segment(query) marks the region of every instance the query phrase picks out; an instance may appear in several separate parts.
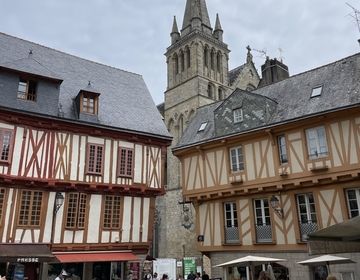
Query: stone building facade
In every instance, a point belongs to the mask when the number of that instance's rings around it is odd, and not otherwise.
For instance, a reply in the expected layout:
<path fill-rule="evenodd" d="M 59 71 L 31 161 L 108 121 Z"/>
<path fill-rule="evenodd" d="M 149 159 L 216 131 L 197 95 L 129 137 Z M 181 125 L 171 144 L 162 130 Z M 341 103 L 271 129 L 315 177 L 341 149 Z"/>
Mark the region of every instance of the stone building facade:
<path fill-rule="evenodd" d="M 197 248 L 197 237 L 195 233 L 195 213 L 191 204 L 178 204 L 184 201 L 181 189 L 181 168 L 179 160 L 172 155 L 171 148 L 178 143 L 189 122 L 195 114 L 198 108 L 224 99 L 236 88 L 251 90 L 258 86 L 260 78 L 252 60 L 251 50 L 248 46 L 248 51 L 246 63 L 230 71 L 228 62 L 230 50 L 223 40 L 223 33 L 219 16 L 216 15 L 215 27 L 212 28 L 205 0 L 187 0 L 182 27 L 180 32 L 175 16 L 171 34 L 171 44 L 166 50 L 167 74 L 167 87 L 165 94 L 164 110 L 163 114 L 165 123 L 173 138 L 172 147 L 169 148 L 167 160 L 167 180 L 166 195 L 157 200 L 158 221 L 157 236 L 157 256 L 162 257 L 170 257 L 180 260 L 184 257 L 202 257 Z"/>

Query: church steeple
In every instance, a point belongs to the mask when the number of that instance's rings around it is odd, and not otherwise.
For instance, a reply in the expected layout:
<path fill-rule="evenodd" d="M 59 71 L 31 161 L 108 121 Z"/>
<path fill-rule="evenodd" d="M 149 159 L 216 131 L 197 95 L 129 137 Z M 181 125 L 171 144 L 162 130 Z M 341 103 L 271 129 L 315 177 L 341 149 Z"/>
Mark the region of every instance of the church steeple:
<path fill-rule="evenodd" d="M 214 32 L 214 37 L 220 41 L 222 42 L 223 40 L 223 32 L 220 21 L 218 13 L 216 16 L 216 20 Z"/>
<path fill-rule="evenodd" d="M 207 32 L 212 31 L 212 29 L 208 12 L 205 0 L 187 0 L 184 16 L 183 22 L 182 29 L 181 31 L 183 36 L 184 34 L 190 33 L 194 18 L 195 19 L 199 19 L 204 29 L 203 31 Z"/>
<path fill-rule="evenodd" d="M 171 35 L 171 43 L 173 44 L 179 40 L 180 36 L 180 35 L 177 24 L 176 18 L 174 15 L 173 24 L 172 31 L 170 35 Z"/>

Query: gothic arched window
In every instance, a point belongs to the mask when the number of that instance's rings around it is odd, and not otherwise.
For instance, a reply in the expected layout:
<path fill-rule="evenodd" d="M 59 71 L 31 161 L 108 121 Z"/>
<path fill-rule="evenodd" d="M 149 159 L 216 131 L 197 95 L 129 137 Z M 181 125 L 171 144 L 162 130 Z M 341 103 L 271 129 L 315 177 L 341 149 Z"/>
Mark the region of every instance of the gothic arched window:
<path fill-rule="evenodd" d="M 187 45 L 186 50 L 187 65 L 187 68 L 190 68 L 191 64 L 191 54 L 190 49 Z"/>
<path fill-rule="evenodd" d="M 220 72 L 221 72 L 222 60 L 222 55 L 220 51 L 217 53 L 217 71 Z"/>
<path fill-rule="evenodd" d="M 180 61 L 181 65 L 181 71 L 184 71 L 185 69 L 185 56 L 183 51 L 180 51 L 180 59 L 181 63 Z"/>
<path fill-rule="evenodd" d="M 207 91 L 208 97 L 213 99 L 214 97 L 214 85 L 210 83 L 208 85 L 208 89 Z"/>
<path fill-rule="evenodd" d="M 204 51 L 204 63 L 205 67 L 208 67 L 208 57 L 209 53 L 208 48 L 209 47 L 205 46 Z"/>
<path fill-rule="evenodd" d="M 218 100 L 223 100 L 224 98 L 224 93 L 222 88 L 219 88 L 218 91 Z"/>
<path fill-rule="evenodd" d="M 179 61 L 178 56 L 175 52 L 174 58 L 174 62 L 175 74 L 178 74 L 179 72 Z"/>
<path fill-rule="evenodd" d="M 215 68 L 215 52 L 213 49 L 211 52 L 211 69 L 214 70 Z"/>

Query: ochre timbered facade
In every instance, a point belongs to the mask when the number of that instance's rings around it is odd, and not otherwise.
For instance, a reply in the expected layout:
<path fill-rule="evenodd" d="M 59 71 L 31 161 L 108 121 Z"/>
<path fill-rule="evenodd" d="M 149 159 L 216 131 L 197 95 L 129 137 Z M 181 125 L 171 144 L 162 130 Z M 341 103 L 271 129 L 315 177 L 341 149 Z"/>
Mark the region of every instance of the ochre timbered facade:
<path fill-rule="evenodd" d="M 164 194 L 163 179 L 167 146 L 171 143 L 171 138 L 146 88 L 141 76 L 85 60 L 0 33 L 0 52 L 5 58 L 0 60 L 0 179 L 0 275 L 6 274 L 9 280 L 20 274 L 29 279 L 52 279 L 57 275 L 64 273 L 86 279 L 113 279 L 133 273 L 135 279 L 139 279 L 141 272 L 140 268 L 148 253 L 153 239 L 153 228 L 156 197 Z M 72 62 L 70 68 L 58 63 L 64 60 Z M 14 48 L 17 52 L 2 47 L 6 45 Z M 131 101 L 137 98 L 143 103 Z"/>
<path fill-rule="evenodd" d="M 360 108 L 358 102 L 359 81 L 354 76 L 360 65 L 359 54 L 259 89 L 251 93 L 237 90 L 226 100 L 215 105 L 201 108 L 178 145 L 174 150 L 175 155 L 180 158 L 182 169 L 182 186 L 185 197 L 192 202 L 196 210 L 198 249 L 212 259 L 212 266 L 243 256 L 255 254 L 287 259 L 286 263 L 273 267 L 277 274 L 295 279 L 314 279 L 316 273 L 324 272 L 322 267 L 311 268 L 300 266 L 295 263 L 308 258 L 307 238 L 310 233 L 359 215 L 360 207 Z M 334 270 L 344 275 L 359 275 L 358 267 L 349 265 Z M 234 268 L 226 271 L 227 280 L 246 276 L 246 270 L 234 272 Z M 213 268 L 213 277 L 223 276 L 221 268 Z M 320 95 L 313 96 L 313 91 L 319 84 L 323 87 Z M 353 261 L 360 260 L 359 254 L 352 254 Z M 341 79 L 337 73 L 343 73 Z"/>

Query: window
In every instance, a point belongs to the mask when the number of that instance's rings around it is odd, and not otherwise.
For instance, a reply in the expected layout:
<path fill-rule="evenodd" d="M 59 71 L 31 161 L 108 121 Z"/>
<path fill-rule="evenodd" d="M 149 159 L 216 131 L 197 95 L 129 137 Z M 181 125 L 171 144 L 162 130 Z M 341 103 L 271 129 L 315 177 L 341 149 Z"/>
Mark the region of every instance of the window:
<path fill-rule="evenodd" d="M 187 68 L 190 68 L 191 64 L 191 55 L 190 48 L 188 47 L 186 47 L 186 52 L 187 64 Z"/>
<path fill-rule="evenodd" d="M 69 193 L 68 196 L 68 200 L 66 218 L 66 228 L 75 229 L 84 229 L 85 227 L 86 213 L 87 199 L 87 195 L 82 193 Z"/>
<path fill-rule="evenodd" d="M 349 217 L 352 218 L 358 216 L 359 216 L 360 206 L 360 188 L 356 189 L 352 189 L 346 190 L 347 200 L 349 212 Z"/>
<path fill-rule="evenodd" d="M 203 122 L 200 127 L 199 126 L 198 132 L 204 131 L 207 125 L 207 122 Z"/>
<path fill-rule="evenodd" d="M 325 128 L 322 126 L 314 128 L 308 129 L 307 128 L 306 133 L 307 140 L 309 159 L 314 159 L 318 158 L 325 157 L 328 155 L 328 151 L 326 139 Z"/>
<path fill-rule="evenodd" d="M 96 94 L 87 93 L 83 93 L 82 98 L 82 110 L 80 110 L 84 113 L 93 114 L 97 114 L 98 109 L 98 96 L 94 95 Z"/>
<path fill-rule="evenodd" d="M 225 222 L 225 239 L 226 243 L 238 243 L 239 241 L 239 234 L 238 225 L 237 210 L 236 203 L 232 202 L 229 202 L 224 204 Z"/>
<path fill-rule="evenodd" d="M 36 95 L 37 83 L 34 81 L 20 79 L 18 87 L 18 92 L 17 97 L 20 99 L 32 101 L 36 101 Z"/>
<path fill-rule="evenodd" d="M 313 232 L 317 230 L 317 219 L 316 214 L 315 203 L 313 195 L 310 193 L 306 194 L 301 194 L 297 195 L 297 202 L 299 218 L 301 235 L 301 240 L 306 242 L 308 234 Z"/>
<path fill-rule="evenodd" d="M 211 69 L 214 70 L 215 68 L 215 52 L 213 49 L 211 52 L 211 58 L 210 56 L 211 62 Z"/>
<path fill-rule="evenodd" d="M 3 211 L 5 196 L 5 189 L 1 188 L 0 191 L 0 226 L 1 224 L 1 223 Z"/>
<path fill-rule="evenodd" d="M 224 96 L 223 91 L 220 87 L 218 90 L 218 100 L 220 100 L 224 99 Z"/>
<path fill-rule="evenodd" d="M 184 71 L 185 69 L 185 57 L 184 52 L 181 51 L 180 53 L 181 67 L 181 71 Z"/>
<path fill-rule="evenodd" d="M 120 214 L 121 196 L 108 195 L 106 197 L 105 195 L 104 212 L 104 216 L 103 227 L 107 229 L 119 229 L 120 227 Z"/>
<path fill-rule="evenodd" d="M 243 121 L 243 112 L 242 108 L 236 108 L 238 109 L 234 109 L 233 112 L 234 123 L 238 123 Z"/>
<path fill-rule="evenodd" d="M 243 171 L 244 169 L 244 159 L 242 150 L 242 146 L 237 146 L 239 147 L 232 148 L 230 149 L 231 167 L 232 172 Z"/>
<path fill-rule="evenodd" d="M 204 66 L 207 67 L 208 67 L 208 56 L 209 52 L 207 47 L 205 47 L 204 50 Z"/>
<path fill-rule="evenodd" d="M 222 57 L 222 56 L 221 52 L 218 52 L 217 55 L 217 71 L 220 72 L 221 72 Z"/>
<path fill-rule="evenodd" d="M 320 86 L 312 89 L 311 98 L 314 97 L 320 96 L 322 93 L 322 86 Z"/>
<path fill-rule="evenodd" d="M 278 144 L 279 154 L 280 162 L 281 164 L 285 164 L 288 163 L 287 151 L 286 144 L 286 139 L 284 135 L 280 135 L 279 137 L 278 135 Z"/>
<path fill-rule="evenodd" d="M 18 225 L 21 226 L 40 226 L 41 211 L 42 203 L 42 199 L 43 193 L 39 191 L 23 191 L 21 192 L 20 201 L 20 209 L 18 221 Z"/>
<path fill-rule="evenodd" d="M 103 153 L 104 147 L 103 145 L 89 144 L 88 143 L 87 166 L 87 173 L 96 175 L 100 175 L 102 174 L 103 162 Z"/>
<path fill-rule="evenodd" d="M 269 207 L 269 203 L 268 199 L 255 199 L 254 202 L 255 218 L 256 236 L 257 242 L 261 243 L 262 242 L 272 242 L 272 233 L 270 215 Z"/>
<path fill-rule="evenodd" d="M 3 162 L 4 162 L 8 163 L 10 160 L 10 156 L 12 141 L 12 132 L 8 130 L 0 130 L 0 163 Z"/>
<path fill-rule="evenodd" d="M 210 83 L 209 82 L 208 87 L 207 93 L 209 98 L 213 99 L 214 97 L 214 85 Z"/>
<path fill-rule="evenodd" d="M 133 149 L 125 148 L 119 148 L 118 163 L 118 176 L 131 178 L 133 177 L 134 161 L 134 151 Z"/>
<path fill-rule="evenodd" d="M 174 60 L 175 74 L 178 74 L 179 72 L 179 61 L 178 56 L 176 53 L 174 56 Z"/>

